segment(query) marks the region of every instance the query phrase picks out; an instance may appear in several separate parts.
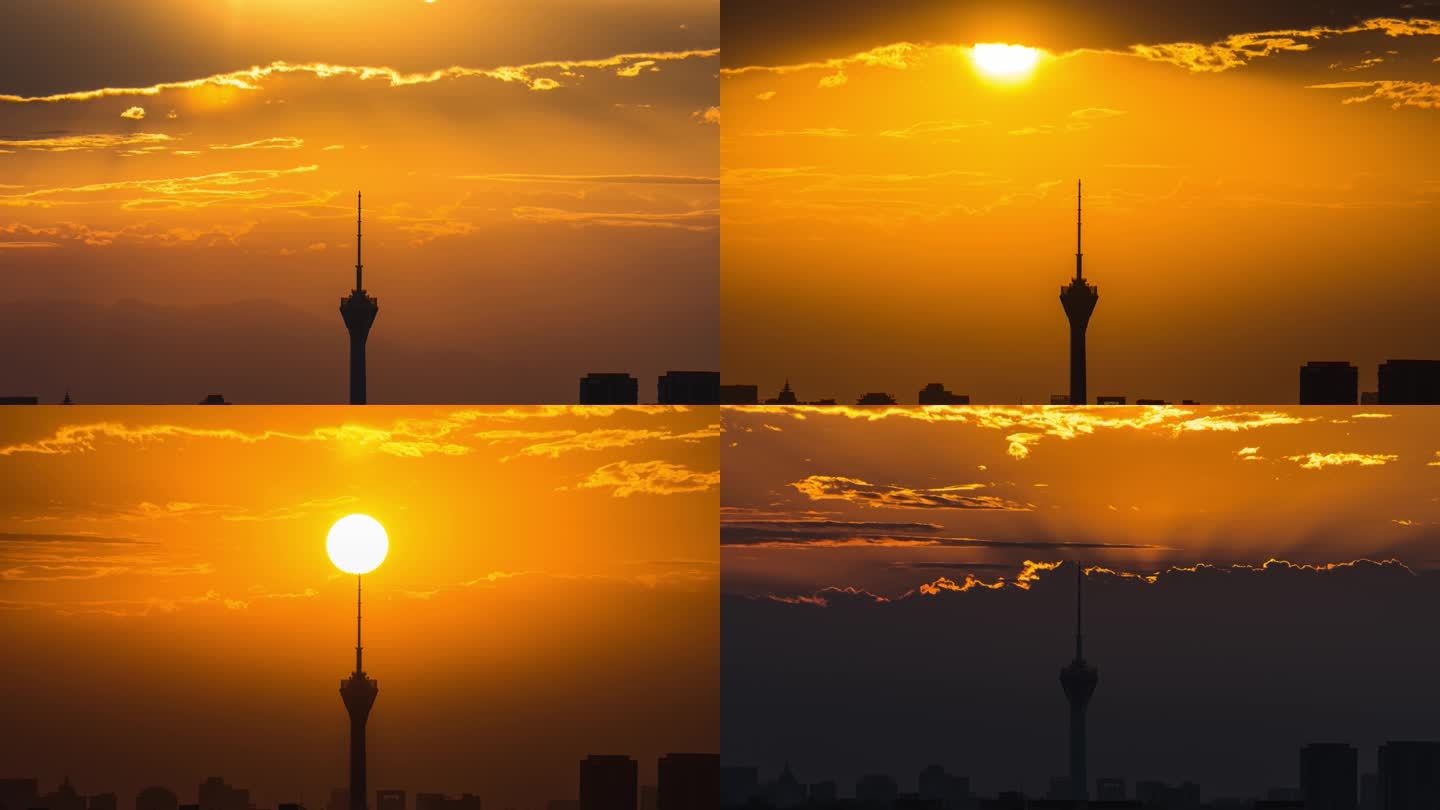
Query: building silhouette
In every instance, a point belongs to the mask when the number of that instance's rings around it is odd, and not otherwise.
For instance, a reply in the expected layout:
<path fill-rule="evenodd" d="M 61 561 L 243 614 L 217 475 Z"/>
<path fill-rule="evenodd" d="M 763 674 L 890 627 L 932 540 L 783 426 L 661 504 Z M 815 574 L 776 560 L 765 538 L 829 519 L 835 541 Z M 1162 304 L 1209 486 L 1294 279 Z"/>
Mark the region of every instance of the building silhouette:
<path fill-rule="evenodd" d="M 1309 810 L 1357 810 L 1357 750 L 1351 745 L 1340 743 L 1317 743 L 1304 746 L 1300 752 L 1300 794 L 1305 807 Z"/>
<path fill-rule="evenodd" d="M 47 810 L 86 810 L 86 802 L 84 797 L 79 794 L 66 776 L 57 789 L 40 797 L 37 802 L 36 807 L 41 807 Z"/>
<path fill-rule="evenodd" d="M 350 774 L 348 794 L 349 810 L 366 810 L 366 721 L 378 693 L 378 682 L 366 675 L 362 665 L 360 579 L 357 575 L 357 636 L 355 670 L 349 678 L 340 682 L 340 693 L 350 720 Z M 417 809 L 420 801 L 417 795 Z"/>
<path fill-rule="evenodd" d="M 758 386 L 754 385 L 734 384 L 721 384 L 720 389 L 720 405 L 753 405 L 759 403 L 758 392 Z"/>
<path fill-rule="evenodd" d="M 1378 753 L 1377 786 L 1379 810 L 1412 810 L 1431 809 L 1440 806 L 1440 742 L 1426 741 L 1391 741 L 1380 746 Z"/>
<path fill-rule="evenodd" d="M 39 400 L 38 396 L 0 396 L 0 405 L 39 405 Z"/>
<path fill-rule="evenodd" d="M 1300 404 L 1335 405 L 1356 405 L 1358 400 L 1358 369 L 1346 361 L 1310 361 L 1299 370 Z"/>
<path fill-rule="evenodd" d="M 226 405 L 230 404 L 225 399 L 222 393 L 212 393 L 207 395 L 197 403 L 201 405 Z"/>
<path fill-rule="evenodd" d="M 579 404 L 632 405 L 638 403 L 638 380 L 627 373 L 589 373 L 579 381 Z"/>
<path fill-rule="evenodd" d="M 638 770 L 636 761 L 627 755 L 592 755 L 580 762 L 580 810 L 637 810 L 638 790 Z"/>
<path fill-rule="evenodd" d="M 1098 670 L 1086 662 L 1083 651 L 1083 600 L 1084 566 L 1076 562 L 1076 623 L 1075 656 L 1071 663 L 1061 670 L 1060 679 L 1064 693 L 1069 704 L 1069 778 L 1072 800 L 1079 801 L 1088 801 L 1087 769 L 1086 710 L 1098 682 Z"/>
<path fill-rule="evenodd" d="M 669 371 L 657 379 L 657 403 L 662 404 L 720 404 L 720 372 L 692 371 Z"/>
<path fill-rule="evenodd" d="M 941 383 L 936 382 L 927 384 L 919 393 L 917 402 L 921 405 L 970 405 L 970 397 L 966 395 L 957 395 L 944 388 Z"/>
<path fill-rule="evenodd" d="M 862 804 L 889 805 L 894 803 L 899 794 L 898 786 L 896 781 L 891 775 L 880 773 L 863 774 L 857 781 L 855 787 L 855 799 Z"/>
<path fill-rule="evenodd" d="M 641 785 L 639 788 L 639 810 L 658 810 L 658 785 Z"/>
<path fill-rule="evenodd" d="M 1378 404 L 1440 404 L 1440 361 L 1430 360 L 1400 360 L 1390 359 L 1378 367 Z"/>
<path fill-rule="evenodd" d="M 893 405 L 897 403 L 894 397 L 887 393 L 881 392 L 867 392 L 857 400 L 856 405 Z"/>
<path fill-rule="evenodd" d="M 377 798 L 376 810 L 406 810 L 407 805 L 406 798 L 406 791 L 402 790 L 377 790 L 376 794 Z"/>
<path fill-rule="evenodd" d="M 250 798 L 248 789 L 236 788 L 226 783 L 220 776 L 210 776 L 198 786 L 197 793 L 200 810 L 250 810 Z"/>
<path fill-rule="evenodd" d="M 1120 395 L 1103 395 L 1097 397 L 1096 404 L 1101 405 L 1125 405 L 1127 400 L 1126 396 Z"/>
<path fill-rule="evenodd" d="M 2 778 L 0 782 L 0 810 L 28 810 L 36 805 L 39 797 L 39 791 L 38 780 L 34 778 Z M 140 808 L 137 803 L 137 810 L 150 810 L 150 808 Z M 174 810 L 173 806 L 167 810 Z"/>
<path fill-rule="evenodd" d="M 1096 790 L 1093 798 L 1097 802 L 1123 802 L 1127 800 L 1126 784 L 1124 778 L 1112 777 L 1102 777 L 1095 780 Z"/>
<path fill-rule="evenodd" d="M 177 810 L 179 802 L 177 795 L 165 787 L 151 786 L 140 790 L 135 799 L 135 810 Z"/>
<path fill-rule="evenodd" d="M 658 761 L 657 804 L 655 810 L 714 810 L 720 789 L 719 781 L 720 767 L 718 754 L 696 753 L 673 753 L 662 756 Z"/>
<path fill-rule="evenodd" d="M 367 400 L 366 385 L 366 366 L 365 351 L 369 332 L 378 312 L 378 300 L 367 294 L 363 285 L 361 251 L 361 195 L 357 192 L 356 276 L 355 287 L 349 296 L 341 299 L 339 308 L 350 338 L 350 404 L 365 404 Z"/>
<path fill-rule="evenodd" d="M 417 793 L 415 799 L 415 810 L 482 810 L 482 802 L 479 796 L 467 792 L 457 797 L 452 797 L 438 793 Z"/>
<path fill-rule="evenodd" d="M 781 390 L 777 393 L 776 397 L 766 400 L 765 404 L 798 404 L 798 397 L 794 392 L 787 377 Z"/>
<path fill-rule="evenodd" d="M 1087 403 L 1086 382 L 1086 331 L 1098 299 L 1098 288 L 1090 284 L 1083 278 L 1081 240 L 1081 183 L 1077 179 L 1077 213 L 1076 232 L 1077 242 L 1075 275 L 1069 284 L 1060 288 L 1060 300 L 1070 326 L 1070 385 L 1068 397 L 1069 404 L 1079 405 Z"/>
<path fill-rule="evenodd" d="M 970 782 L 968 777 L 953 775 L 939 764 L 931 764 L 920 772 L 918 780 L 918 794 L 921 799 L 937 800 L 947 807 L 954 807 L 970 800 Z"/>

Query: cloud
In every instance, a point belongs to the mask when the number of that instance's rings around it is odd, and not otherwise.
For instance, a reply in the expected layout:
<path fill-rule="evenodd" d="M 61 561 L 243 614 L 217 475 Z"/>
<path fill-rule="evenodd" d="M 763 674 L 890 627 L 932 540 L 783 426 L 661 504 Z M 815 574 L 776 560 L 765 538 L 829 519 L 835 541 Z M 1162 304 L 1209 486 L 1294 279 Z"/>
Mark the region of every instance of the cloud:
<path fill-rule="evenodd" d="M 773 91 L 766 91 L 756 94 L 755 99 L 762 101 L 769 101 L 776 97 L 777 93 Z"/>
<path fill-rule="evenodd" d="M 382 81 L 393 87 L 421 85 L 463 78 L 485 78 L 508 83 L 519 83 L 536 90 L 547 90 L 560 86 L 559 80 L 536 73 L 553 72 L 560 77 L 582 76 L 585 69 L 624 69 L 639 62 L 653 63 L 718 57 L 719 49 L 629 53 L 594 59 L 574 60 L 548 60 L 521 65 L 484 68 L 455 66 L 423 72 L 406 73 L 388 66 L 364 66 L 321 63 L 293 63 L 278 61 L 265 65 L 189 79 L 128 87 L 104 87 L 38 96 L 0 94 L 0 103 L 51 103 L 88 101 L 110 97 L 155 96 L 164 91 L 216 87 L 245 91 L 259 90 L 270 77 L 294 74 L 306 74 L 322 79 L 347 78 L 365 81 Z"/>
<path fill-rule="evenodd" d="M 1177 436 L 1195 432 L 1245 432 L 1313 422 L 1320 417 L 1298 416 L 1271 410 L 1255 411 L 1218 406 L 1206 409 L 1205 416 L 1196 416 L 1194 411 L 1178 406 L 1102 406 L 1083 408 L 1049 408 L 1041 406 L 874 406 L 759 406 L 749 406 L 736 414 L 797 419 L 826 417 L 868 421 L 897 419 L 936 423 L 967 424 L 1004 433 L 1010 455 L 1018 460 L 1027 458 L 1035 445 L 1046 439 L 1070 440 L 1103 431 L 1122 430 L 1166 432 Z"/>
<path fill-rule="evenodd" d="M 883 130 L 879 133 L 881 137 L 904 139 L 933 139 L 937 136 L 943 136 L 970 129 L 989 126 L 991 122 L 983 120 L 961 120 L 959 121 L 931 121 L 919 122 L 900 129 Z"/>
<path fill-rule="evenodd" d="M 212 150 L 273 150 L 278 149 L 289 150 L 302 148 L 304 144 L 303 138 L 287 137 L 272 137 L 244 143 L 230 145 L 224 144 L 211 144 L 208 148 Z"/>
<path fill-rule="evenodd" d="M 678 434 L 668 430 L 625 428 L 609 428 L 586 431 L 563 430 L 529 435 L 544 440 L 524 447 L 518 452 L 518 456 L 558 458 L 560 455 L 574 451 L 592 451 L 628 447 L 651 441 L 687 441 L 692 442 L 719 436 L 719 424 L 704 429 Z M 525 438 L 525 436 L 493 431 L 476 435 L 491 442 L 502 441 L 508 438 Z"/>
<path fill-rule="evenodd" d="M 146 112 L 142 107 L 136 106 L 132 106 L 123 111 L 119 116 L 123 118 L 135 120 L 143 120 L 146 116 Z"/>
<path fill-rule="evenodd" d="M 1072 111 L 1069 115 L 1069 118 L 1083 121 L 1089 121 L 1106 119 L 1125 115 L 1127 111 L 1107 108 L 1085 108 Z"/>
<path fill-rule="evenodd" d="M 1308 85 L 1306 89 L 1363 89 L 1369 92 L 1348 96 L 1342 100 L 1342 104 L 1365 103 L 1374 100 L 1389 102 L 1392 109 L 1399 109 L 1406 106 L 1422 109 L 1440 109 L 1440 84 L 1422 81 L 1380 80 L 1382 81 L 1346 81 L 1312 85 Z"/>
<path fill-rule="evenodd" d="M 820 517 L 814 515 L 758 514 L 724 511 L 721 520 L 721 546 L 774 549 L 826 549 L 859 547 L 1040 550 L 1108 549 L 1113 550 L 1158 550 L 1166 547 L 1157 545 L 1054 540 L 1000 540 L 939 535 L 942 526 L 932 523 L 904 521 L 857 521 Z"/>
<path fill-rule="evenodd" d="M 548 207 L 518 206 L 511 209 L 511 215 L 517 221 L 535 224 L 561 224 L 573 227 L 588 227 L 655 228 L 696 231 L 714 231 L 718 226 L 719 209 L 709 209 L 675 212 L 572 211 Z"/>
<path fill-rule="evenodd" d="M 1390 454 L 1372 454 L 1348 452 L 1311 452 L 1306 454 L 1286 456 L 1286 460 L 1298 462 L 1303 469 L 1315 470 L 1337 466 L 1381 466 L 1397 459 L 1398 455 Z"/>
<path fill-rule="evenodd" d="M 620 461 L 607 464 L 597 469 L 576 486 L 583 489 L 610 489 L 613 497 L 628 497 L 635 494 L 663 495 L 705 492 L 719 485 L 720 471 L 704 472 L 692 470 L 685 466 L 664 461 L 655 460 L 642 462 Z"/>
<path fill-rule="evenodd" d="M 698 110 L 691 113 L 691 118 L 701 124 L 708 124 L 719 125 L 721 121 L 721 112 L 719 106 L 710 106 L 702 110 Z"/>
<path fill-rule="evenodd" d="M 0 536 L 0 581 L 23 582 L 55 582 L 92 580 L 127 574 L 142 576 L 166 577 L 209 574 L 214 570 L 208 563 L 179 562 L 162 558 L 154 542 L 137 538 L 77 533 L 61 534 L 2 532 Z"/>
<path fill-rule="evenodd" d="M 937 48 L 958 50 L 958 46 L 929 46 L 906 42 L 901 42 L 880 46 L 847 56 L 797 64 L 772 66 L 754 65 L 735 68 L 721 68 L 721 76 L 737 76 L 749 73 L 766 73 L 780 75 L 815 70 L 828 70 L 843 73 L 844 68 L 857 66 L 876 67 L 904 70 L 912 66 L 927 55 L 930 50 Z"/>
<path fill-rule="evenodd" d="M 817 86 L 823 89 L 837 88 L 843 86 L 848 83 L 848 75 L 842 70 L 833 74 L 825 76 L 819 79 Z"/>
<path fill-rule="evenodd" d="M 1127 53 L 1148 60 L 1166 62 L 1194 72 L 1221 72 L 1244 66 L 1256 59 L 1280 53 L 1309 51 L 1314 42 L 1342 35 L 1372 31 L 1379 31 L 1390 37 L 1409 36 L 1440 36 L 1440 21 L 1423 19 L 1372 18 L 1350 26 L 1340 27 L 1319 26 L 1306 29 L 1293 29 L 1233 34 L 1222 40 L 1208 44 L 1184 42 L 1131 46 Z"/>
<path fill-rule="evenodd" d="M 175 139 L 168 135 L 157 133 L 131 133 L 127 134 L 102 133 L 98 134 L 64 135 L 35 138 L 11 139 L 0 139 L 0 147 L 12 147 L 25 150 L 55 152 L 84 151 L 125 146 L 148 146 L 173 142 Z"/>
<path fill-rule="evenodd" d="M 812 500 L 842 500 L 879 508 L 937 509 L 974 509 L 1020 511 L 1030 511 L 1033 506 L 994 495 L 969 493 L 986 487 L 982 484 L 964 484 L 936 488 L 920 489 L 889 485 L 876 485 L 859 479 L 836 476 L 813 475 L 789 485 Z"/>
<path fill-rule="evenodd" d="M 32 206 L 47 207 L 74 204 L 96 195 L 117 191 L 139 191 L 159 196 L 134 199 L 122 203 L 122 208 L 141 210 L 154 207 L 157 202 L 166 208 L 200 208 L 231 203 L 258 206 L 270 199 L 294 200 L 294 193 L 279 192 L 253 184 L 285 176 L 315 172 L 319 166 L 307 165 L 284 169 L 237 170 L 178 177 L 114 181 L 73 186 L 36 188 L 11 194 L 0 194 L 0 206 Z"/>
<path fill-rule="evenodd" d="M 653 71 L 657 71 L 661 69 L 655 66 L 655 59 L 643 59 L 615 69 L 615 75 L 627 78 L 632 79 L 641 74 L 639 73 L 647 68 Z"/>

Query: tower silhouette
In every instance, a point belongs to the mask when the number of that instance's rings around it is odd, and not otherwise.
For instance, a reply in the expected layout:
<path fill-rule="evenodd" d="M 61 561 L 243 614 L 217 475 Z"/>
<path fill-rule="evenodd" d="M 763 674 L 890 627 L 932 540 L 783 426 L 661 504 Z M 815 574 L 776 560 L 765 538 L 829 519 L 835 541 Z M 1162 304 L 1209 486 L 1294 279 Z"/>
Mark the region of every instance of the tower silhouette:
<path fill-rule="evenodd" d="M 1060 288 L 1060 299 L 1070 325 L 1070 405 L 1087 404 L 1086 381 L 1086 328 L 1098 300 L 1098 288 L 1090 284 L 1083 278 L 1081 240 L 1081 182 L 1077 179 L 1077 215 L 1076 232 L 1077 242 L 1075 275 L 1069 284 Z"/>
<path fill-rule="evenodd" d="M 1088 704 L 1098 683 L 1098 670 L 1085 661 L 1083 651 L 1083 594 L 1084 566 L 1076 561 L 1076 622 L 1075 659 L 1060 671 L 1060 681 L 1070 708 L 1069 732 L 1069 781 L 1073 800 L 1088 802 L 1087 773 L 1086 714 Z"/>
<path fill-rule="evenodd" d="M 349 678 L 340 682 L 340 693 L 350 719 L 350 767 L 349 800 L 350 810 L 366 810 L 366 722 L 378 692 L 378 682 L 367 677 L 362 664 L 361 623 L 361 579 L 357 575 L 357 637 L 355 670 Z"/>
<path fill-rule="evenodd" d="M 378 311 L 378 301 L 366 293 L 362 281 L 361 240 L 361 195 L 357 191 L 357 254 L 355 287 L 349 296 L 341 299 L 339 309 L 350 336 L 350 404 L 366 404 L 366 369 L 365 350 L 369 332 Z"/>

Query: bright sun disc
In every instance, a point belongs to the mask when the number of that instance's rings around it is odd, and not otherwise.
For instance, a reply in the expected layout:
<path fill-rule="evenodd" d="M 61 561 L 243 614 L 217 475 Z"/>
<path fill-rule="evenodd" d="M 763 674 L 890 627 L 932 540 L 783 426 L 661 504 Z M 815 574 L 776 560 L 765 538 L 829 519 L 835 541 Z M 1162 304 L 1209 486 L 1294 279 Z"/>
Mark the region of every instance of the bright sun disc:
<path fill-rule="evenodd" d="M 1040 54 L 1039 49 L 1020 45 L 997 43 L 977 43 L 971 48 L 972 59 L 978 70 L 985 75 L 998 78 L 1017 78 L 1029 74 L 1037 64 Z"/>
<path fill-rule="evenodd" d="M 336 567 L 347 573 L 360 575 L 372 571 L 382 563 L 388 553 L 388 537 L 384 528 L 376 519 L 364 514 L 350 514 L 336 521 L 329 530 L 326 545 L 328 555 Z"/>

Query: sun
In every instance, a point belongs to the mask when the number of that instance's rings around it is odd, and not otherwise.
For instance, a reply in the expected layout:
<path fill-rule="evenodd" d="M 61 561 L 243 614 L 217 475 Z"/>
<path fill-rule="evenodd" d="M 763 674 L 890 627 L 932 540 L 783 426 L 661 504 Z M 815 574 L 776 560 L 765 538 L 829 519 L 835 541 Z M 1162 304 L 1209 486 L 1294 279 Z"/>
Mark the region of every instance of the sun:
<path fill-rule="evenodd" d="M 383 526 L 375 519 L 367 515 L 358 513 L 348 515 L 336 521 L 328 531 L 326 547 L 328 555 L 336 567 L 347 573 L 360 575 L 374 570 L 384 561 L 388 551 L 388 536 Z"/>
<path fill-rule="evenodd" d="M 1007 80 L 1018 80 L 1031 74 L 1039 61 L 1041 54 L 1039 49 L 1021 45 L 1000 43 L 976 43 L 971 50 L 971 58 L 978 71 L 988 77 Z"/>

